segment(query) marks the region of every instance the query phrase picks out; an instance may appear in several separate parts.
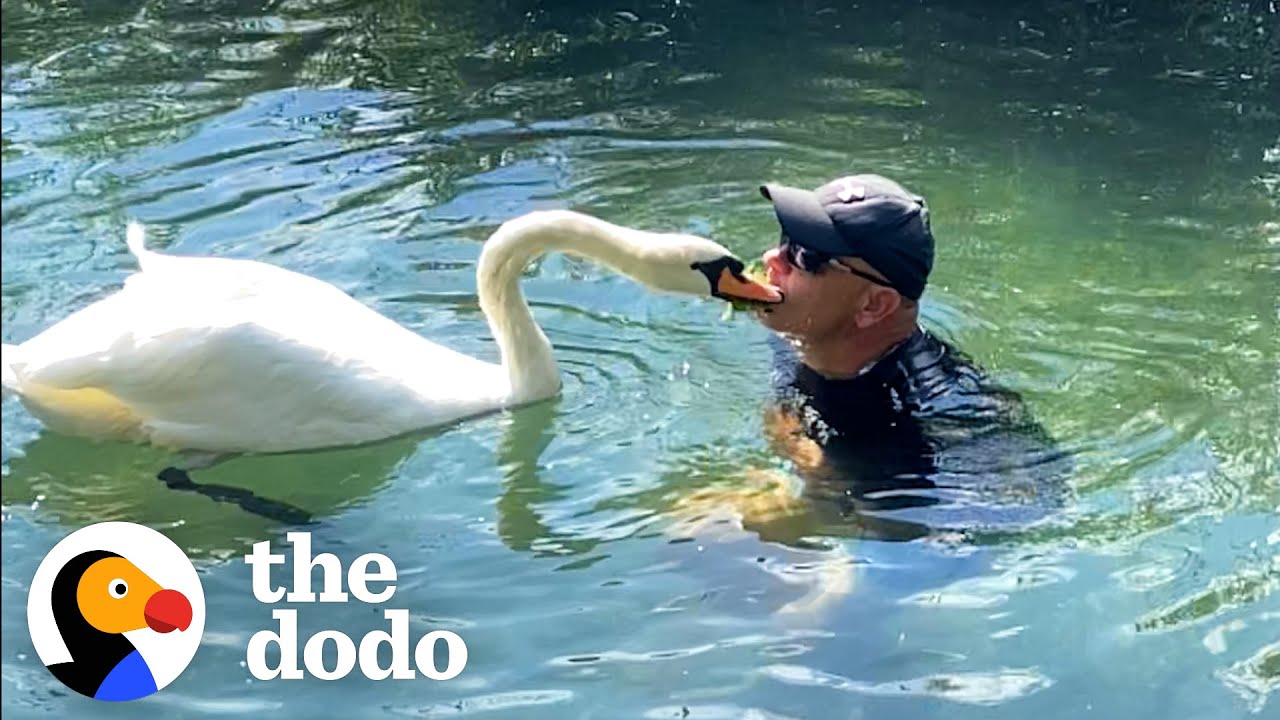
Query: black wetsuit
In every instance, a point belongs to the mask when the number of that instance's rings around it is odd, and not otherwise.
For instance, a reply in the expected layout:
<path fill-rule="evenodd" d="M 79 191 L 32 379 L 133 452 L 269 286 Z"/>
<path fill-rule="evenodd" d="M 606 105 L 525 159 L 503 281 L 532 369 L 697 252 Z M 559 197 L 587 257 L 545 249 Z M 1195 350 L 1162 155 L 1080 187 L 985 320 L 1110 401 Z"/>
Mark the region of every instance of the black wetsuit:
<path fill-rule="evenodd" d="M 909 539 L 940 529 L 965 531 L 1022 524 L 1042 516 L 1059 504 L 1071 463 L 1028 412 L 1018 394 L 995 386 L 980 369 L 952 346 L 919 327 L 911 337 L 854 379 L 826 379 L 801 363 L 792 347 L 776 338 L 775 387 L 782 411 L 796 420 L 797 430 L 822 447 L 822 464 L 805 469 L 807 495 L 817 501 L 834 503 L 846 519 L 857 519 L 865 534 L 891 539 Z"/>

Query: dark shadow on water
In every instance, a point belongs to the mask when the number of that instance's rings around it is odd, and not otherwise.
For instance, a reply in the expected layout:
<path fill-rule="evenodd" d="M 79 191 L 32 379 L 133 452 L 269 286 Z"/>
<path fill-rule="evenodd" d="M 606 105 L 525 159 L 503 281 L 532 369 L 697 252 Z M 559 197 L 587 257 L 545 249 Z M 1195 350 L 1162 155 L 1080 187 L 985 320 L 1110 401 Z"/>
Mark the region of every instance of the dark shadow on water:
<path fill-rule="evenodd" d="M 310 513 L 303 509 L 288 503 L 261 496 L 252 491 L 232 486 L 212 484 L 194 481 L 187 470 L 174 467 L 167 467 L 158 473 L 157 478 L 173 491 L 192 492 L 215 501 L 232 504 L 249 513 L 287 525 L 308 525 L 315 522 Z"/>
<path fill-rule="evenodd" d="M 71 530 L 99 522 L 119 520 L 160 528 L 193 557 L 233 557 L 244 553 L 257 541 L 281 538 L 287 531 L 321 523 L 376 497 L 395 481 L 402 463 L 453 426 L 446 426 L 367 445 L 329 450 L 235 457 L 210 467 L 182 472 L 170 467 L 175 457 L 157 449 L 121 443 L 94 442 L 45 431 L 9 462 L 9 472 L 0 488 L 5 507 L 27 507 L 35 522 L 54 522 Z M 512 550 L 532 551 L 538 543 L 554 538 L 574 553 L 588 552 L 598 541 L 564 536 L 542 520 L 537 507 L 563 497 L 563 488 L 539 478 L 539 458 L 553 439 L 560 402 L 554 399 L 505 412 L 495 457 L 504 483 L 497 503 L 499 535 Z"/>
<path fill-rule="evenodd" d="M 436 430 L 362 446 L 312 452 L 237 457 L 208 468 L 190 471 L 190 478 L 201 491 L 172 476 L 165 481 L 156 476 L 173 462 L 173 456 L 155 449 L 120 443 L 100 443 L 44 432 L 8 463 L 9 471 L 1 487 L 6 507 L 27 506 L 36 522 L 55 522 L 69 529 L 112 520 L 128 521 L 161 529 L 192 557 L 234 557 L 248 550 L 254 542 L 281 537 L 300 522 L 318 523 L 374 498 L 393 481 L 402 462 L 415 453 L 421 444 L 445 430 Z"/>

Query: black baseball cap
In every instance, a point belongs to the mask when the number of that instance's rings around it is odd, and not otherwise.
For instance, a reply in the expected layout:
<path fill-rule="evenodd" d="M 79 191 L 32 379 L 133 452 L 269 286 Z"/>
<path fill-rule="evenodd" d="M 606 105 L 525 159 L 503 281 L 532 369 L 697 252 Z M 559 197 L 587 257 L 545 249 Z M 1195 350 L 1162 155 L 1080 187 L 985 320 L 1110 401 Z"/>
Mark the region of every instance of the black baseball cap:
<path fill-rule="evenodd" d="M 933 263 L 934 245 L 924 198 L 908 191 L 896 182 L 876 174 L 861 174 L 838 178 L 811 191 L 775 184 L 764 184 L 759 191 L 773 204 L 778 220 L 789 240 L 804 248 L 832 256 L 848 256 L 861 258 L 879 272 L 905 297 L 917 299 L 922 295 Z"/>

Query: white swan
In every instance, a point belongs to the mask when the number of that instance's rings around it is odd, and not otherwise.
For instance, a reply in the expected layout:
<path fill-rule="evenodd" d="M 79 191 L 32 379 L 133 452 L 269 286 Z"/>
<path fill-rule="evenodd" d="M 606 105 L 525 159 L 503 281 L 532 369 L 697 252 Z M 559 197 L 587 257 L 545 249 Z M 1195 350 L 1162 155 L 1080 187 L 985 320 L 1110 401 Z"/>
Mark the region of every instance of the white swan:
<path fill-rule="evenodd" d="M 743 264 L 719 243 L 689 235 L 642 232 L 569 211 L 542 211 L 507 221 L 484 245 L 477 269 L 479 300 L 501 352 L 501 365 L 480 361 L 424 339 L 323 281 L 253 260 L 169 256 L 145 248 L 142 225 L 130 223 L 126 243 L 141 266 L 120 291 L 81 310 L 20 345 L 3 345 L 3 383 L 45 426 L 65 434 L 139 442 L 188 453 L 218 455 L 283 452 L 365 443 L 557 395 L 561 381 L 550 343 L 536 323 L 518 284 L 523 271 L 535 256 L 554 250 L 590 257 L 653 288 L 676 293 L 767 302 L 781 301 L 778 290 L 743 278 Z"/>

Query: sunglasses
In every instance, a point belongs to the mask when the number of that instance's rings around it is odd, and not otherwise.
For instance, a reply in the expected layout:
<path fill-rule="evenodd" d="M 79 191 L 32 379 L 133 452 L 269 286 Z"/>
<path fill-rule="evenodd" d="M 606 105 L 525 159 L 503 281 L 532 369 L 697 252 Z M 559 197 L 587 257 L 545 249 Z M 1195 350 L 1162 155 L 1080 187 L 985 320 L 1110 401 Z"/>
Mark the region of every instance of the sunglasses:
<path fill-rule="evenodd" d="M 833 256 L 803 247 L 790 240 L 787 236 L 783 235 L 780 241 L 779 248 L 783 257 L 790 265 L 807 273 L 816 274 L 825 268 L 834 267 L 867 280 L 876 284 L 896 290 L 890 282 L 860 270 L 840 261 Z"/>

